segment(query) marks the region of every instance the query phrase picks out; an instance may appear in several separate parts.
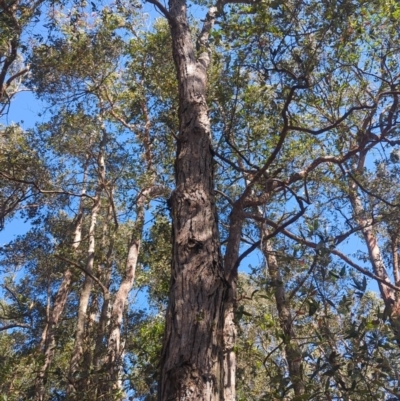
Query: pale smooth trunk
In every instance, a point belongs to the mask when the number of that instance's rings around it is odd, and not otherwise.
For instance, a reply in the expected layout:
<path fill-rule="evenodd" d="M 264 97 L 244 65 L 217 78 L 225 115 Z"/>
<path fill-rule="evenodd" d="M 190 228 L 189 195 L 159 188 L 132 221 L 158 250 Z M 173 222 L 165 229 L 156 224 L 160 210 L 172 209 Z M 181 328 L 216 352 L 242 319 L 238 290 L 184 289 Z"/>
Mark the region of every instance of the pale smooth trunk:
<path fill-rule="evenodd" d="M 76 399 L 80 392 L 85 390 L 84 386 L 87 380 L 87 369 L 91 367 L 86 366 L 86 370 L 82 365 L 82 359 L 84 351 L 85 332 L 89 302 L 93 284 L 93 279 L 86 273 L 82 289 L 80 294 L 74 344 L 71 356 L 69 371 L 69 384 L 67 390 L 68 397 Z M 97 161 L 98 165 L 98 185 L 93 202 L 88 237 L 89 244 L 87 254 L 86 271 L 91 274 L 93 273 L 95 254 L 96 237 L 95 234 L 98 216 L 101 206 L 101 197 L 105 181 L 105 167 L 104 148 L 107 140 L 106 133 L 104 132 Z"/>
<path fill-rule="evenodd" d="M 71 357 L 69 373 L 69 395 L 73 394 L 80 386 L 79 386 L 85 378 L 81 377 L 82 373 L 80 370 L 81 366 L 81 362 L 84 351 L 85 328 L 87 319 L 87 312 L 93 283 L 93 279 L 88 275 L 86 274 L 82 289 L 80 294 L 76 327 L 74 345 Z M 86 270 L 91 273 L 93 271 L 95 252 L 95 228 L 96 226 L 98 213 L 100 209 L 100 190 L 96 195 L 95 202 L 91 214 L 91 221 L 89 231 L 89 241 L 88 254 L 86 266 Z"/>
<path fill-rule="evenodd" d="M 356 183 L 353 182 L 349 184 L 349 196 L 352 206 L 355 218 L 357 222 L 361 227 L 361 231 L 367 247 L 370 261 L 375 275 L 377 276 L 385 282 L 392 283 L 387 272 L 381 253 L 376 236 L 373 229 L 373 222 L 372 218 L 367 217 L 367 214 L 363 206 L 362 201 L 358 193 L 358 187 Z M 391 311 L 390 321 L 398 344 L 400 347 L 400 298 L 396 295 L 395 291 L 381 282 L 378 282 L 381 297 L 384 302 L 387 309 Z M 359 173 L 363 171 L 365 157 L 360 157 L 359 163 L 356 169 Z M 395 270 L 395 278 L 398 273 Z M 393 262 L 397 261 L 395 258 Z"/>
<path fill-rule="evenodd" d="M 53 359 L 56 345 L 55 338 L 55 331 L 65 307 L 66 301 L 71 288 L 73 275 L 70 267 L 67 267 L 65 271 L 54 301 L 53 307 L 49 315 L 49 320 L 44 330 L 40 347 L 44 355 L 44 362 L 38 372 L 35 384 L 35 396 L 38 401 L 43 401 L 45 392 L 45 383 L 47 379 L 48 370 Z M 72 253 L 75 253 L 81 244 L 82 234 L 82 226 L 84 211 L 84 196 L 86 193 L 86 188 L 84 187 L 81 194 L 78 211 L 76 218 L 72 246 L 71 244 Z M 86 185 L 88 164 L 86 160 L 83 183 Z"/>

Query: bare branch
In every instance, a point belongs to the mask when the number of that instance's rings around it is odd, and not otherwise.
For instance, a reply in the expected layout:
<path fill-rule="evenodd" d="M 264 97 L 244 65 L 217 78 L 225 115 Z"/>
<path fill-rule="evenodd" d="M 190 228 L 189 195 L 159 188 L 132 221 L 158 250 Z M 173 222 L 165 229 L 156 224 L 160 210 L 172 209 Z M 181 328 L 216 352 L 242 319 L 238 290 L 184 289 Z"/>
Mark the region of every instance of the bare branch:
<path fill-rule="evenodd" d="M 14 328 L 18 327 L 21 328 L 31 328 L 31 326 L 27 324 L 21 323 L 14 323 L 10 324 L 3 326 L 0 327 L 0 332 L 3 331 L 5 331 Z"/>
<path fill-rule="evenodd" d="M 266 241 L 275 236 L 297 220 L 305 213 L 305 209 L 301 205 L 301 210 L 297 213 L 291 218 L 286 221 L 285 223 L 281 224 L 274 223 L 274 231 L 266 236 L 263 237 L 263 241 Z M 256 249 L 260 247 L 261 243 L 261 239 L 253 244 L 245 251 L 238 257 L 236 264 L 236 269 L 240 265 L 241 261 Z M 254 220 L 265 221 L 265 218 L 256 215 L 244 213 L 244 217 L 254 219 Z"/>
<path fill-rule="evenodd" d="M 382 279 L 354 262 L 348 257 L 341 252 L 335 249 L 326 248 L 328 252 L 337 256 L 344 261 L 349 265 L 358 271 L 366 276 L 379 282 L 396 291 L 400 292 L 400 288 Z M 319 246 L 318 244 L 300 237 L 296 235 L 285 229 L 281 229 L 280 232 L 289 238 L 290 238 L 313 249 L 317 249 Z M 275 228 L 278 225 L 271 220 L 264 218 L 263 219 L 266 223 Z"/>
<path fill-rule="evenodd" d="M 146 1 L 154 5 L 165 17 L 170 23 L 173 23 L 174 21 L 169 11 L 157 0 L 148 0 Z"/>
<path fill-rule="evenodd" d="M 370 109 L 374 109 L 376 106 L 376 104 L 374 104 L 370 106 L 366 105 L 360 106 L 355 106 L 351 108 L 332 124 L 328 125 L 327 127 L 321 128 L 317 130 L 313 130 L 308 128 L 294 126 L 288 125 L 287 129 L 290 131 L 295 131 L 304 132 L 308 133 L 312 135 L 319 135 L 330 130 L 335 128 L 338 126 L 354 112 L 360 110 Z"/>
<path fill-rule="evenodd" d="M 7 80 L 5 84 L 5 88 L 7 88 L 12 82 L 13 81 L 20 76 L 24 75 L 25 74 L 30 71 L 30 67 L 28 64 L 28 66 L 15 74 L 9 78 Z"/>
<path fill-rule="evenodd" d="M 107 287 L 95 276 L 84 267 L 79 264 L 64 257 L 60 255 L 54 255 L 54 257 L 67 263 L 77 268 L 83 272 L 91 278 L 100 286 L 102 290 L 104 295 L 109 295 L 109 291 Z"/>
<path fill-rule="evenodd" d="M 400 205 L 400 204 L 396 203 L 392 203 L 388 201 L 387 201 L 377 194 L 373 193 L 365 188 L 360 182 L 360 181 L 356 179 L 356 178 L 350 171 L 346 171 L 347 175 L 354 181 L 361 190 L 370 196 L 379 200 L 385 204 L 391 207 L 399 207 Z"/>
<path fill-rule="evenodd" d="M 10 176 L 4 172 L 0 171 L 0 175 L 7 179 L 11 181 L 18 182 L 24 184 L 31 185 L 35 188 L 41 193 L 44 194 L 57 194 L 68 195 L 78 197 L 86 197 L 92 200 L 94 200 L 94 198 L 86 193 L 82 194 L 78 194 L 74 193 L 64 190 L 44 190 L 36 183 L 37 182 L 20 179 Z"/>
<path fill-rule="evenodd" d="M 307 279 L 314 269 L 317 263 L 318 258 L 317 255 L 315 255 L 312 263 L 305 275 L 298 284 L 290 293 L 288 297 L 288 300 L 291 300 L 299 290 L 304 284 Z"/>

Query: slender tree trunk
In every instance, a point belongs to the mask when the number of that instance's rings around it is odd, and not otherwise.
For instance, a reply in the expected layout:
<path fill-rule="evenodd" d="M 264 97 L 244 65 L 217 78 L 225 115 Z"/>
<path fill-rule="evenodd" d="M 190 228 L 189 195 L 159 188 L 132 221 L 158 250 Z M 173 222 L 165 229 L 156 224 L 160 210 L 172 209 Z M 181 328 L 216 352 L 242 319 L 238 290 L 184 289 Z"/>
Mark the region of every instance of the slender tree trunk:
<path fill-rule="evenodd" d="M 77 383 L 81 382 L 85 378 L 81 377 L 83 372 L 80 372 L 80 365 L 84 350 L 85 330 L 87 318 L 87 312 L 93 283 L 93 279 L 86 273 L 82 289 L 80 294 L 76 327 L 74 345 L 71 357 L 69 372 L 69 395 L 73 394 L 78 388 Z M 95 230 L 97 221 L 98 213 L 100 209 L 100 197 L 101 191 L 97 191 L 94 205 L 91 212 L 91 221 L 89 231 L 89 241 L 88 254 L 86 266 L 86 270 L 91 273 L 93 272 L 95 249 Z"/>
<path fill-rule="evenodd" d="M 103 362 L 105 350 L 104 340 L 107 334 L 107 328 L 110 322 L 110 307 L 111 295 L 109 291 L 103 294 L 103 298 L 96 336 L 95 347 L 93 353 L 93 365 L 95 372 L 99 369 Z M 110 238 L 108 246 L 108 249 L 103 267 L 103 271 L 101 275 L 101 279 L 107 289 L 109 290 L 112 272 L 112 255 L 114 247 L 114 238 L 115 234 L 110 232 L 113 210 L 110 202 L 106 223 L 103 228 L 102 249 L 106 249 L 107 245 L 107 238 Z"/>
<path fill-rule="evenodd" d="M 238 267 L 237 265 L 239 253 L 243 221 L 242 217 L 242 207 L 240 201 L 233 209 L 230 218 L 230 223 L 228 239 L 226 251 L 224 259 L 225 279 L 228 284 L 228 288 L 224 302 L 224 319 L 223 342 L 223 369 L 224 373 L 223 394 L 222 400 L 227 401 L 234 401 L 236 398 L 236 356 L 234 348 L 236 344 L 237 330 L 235 320 L 235 314 L 237 306 L 237 279 Z"/>
<path fill-rule="evenodd" d="M 55 332 L 62 314 L 64 310 L 68 295 L 71 288 L 73 275 L 69 265 L 63 275 L 63 277 L 55 298 L 52 309 L 49 315 L 49 320 L 44 330 L 40 347 L 44 355 L 44 362 L 37 375 L 35 386 L 35 392 L 37 401 L 43 401 L 45 392 L 45 384 L 47 380 L 48 369 L 53 359 L 56 344 L 55 339 Z M 84 211 L 84 196 L 86 192 L 87 171 L 88 163 L 88 158 L 87 156 L 83 179 L 84 187 L 82 191 L 77 215 L 75 219 L 75 225 L 74 229 L 73 242 L 71 246 L 73 254 L 75 253 L 81 243 L 82 233 L 82 226 Z"/>
<path fill-rule="evenodd" d="M 296 397 L 300 396 L 305 393 L 305 389 L 302 377 L 303 376 L 302 357 L 301 351 L 295 339 L 295 333 L 293 327 L 293 319 L 291 314 L 290 307 L 285 291 L 284 284 L 281 277 L 277 260 L 269 241 L 262 241 L 262 251 L 266 259 L 268 272 L 275 289 L 275 299 L 278 312 L 280 325 L 287 340 L 285 346 L 286 362 L 287 360 L 289 371 L 289 375 L 293 385 L 293 389 Z M 263 227 L 262 229 L 262 237 L 266 237 L 268 234 L 267 230 Z"/>
<path fill-rule="evenodd" d="M 89 302 L 93 284 L 93 280 L 90 276 L 93 272 L 95 253 L 95 248 L 96 240 L 95 233 L 98 215 L 101 207 L 101 197 L 105 181 L 105 167 L 104 148 L 107 140 L 106 133 L 104 133 L 100 146 L 97 164 L 98 164 L 98 184 L 91 212 L 91 218 L 88 236 L 89 245 L 87 254 L 86 271 L 90 274 L 85 274 L 85 278 L 82 289 L 80 294 L 76 327 L 74 346 L 72 351 L 69 369 L 69 375 L 68 396 L 72 399 L 77 397 L 81 391 L 84 391 L 84 385 L 87 379 L 85 372 L 81 371 L 81 364 L 84 351 L 85 332 Z"/>
<path fill-rule="evenodd" d="M 223 354 L 224 305 L 227 289 L 221 257 L 213 185 L 213 173 L 210 126 L 206 101 L 207 77 L 207 68 L 210 62 L 208 51 L 201 52 L 197 59 L 186 14 L 186 2 L 182 0 L 170 0 L 170 23 L 173 46 L 173 54 L 177 72 L 179 91 L 179 110 L 180 126 L 175 167 L 176 171 L 176 188 L 171 196 L 173 231 L 173 248 L 172 275 L 161 364 L 161 376 L 159 386 L 159 401 L 197 400 L 211 401 L 223 399 Z M 200 45 L 207 42 L 207 27 L 199 41 Z M 216 10 L 211 9 L 207 17 L 206 24 L 211 21 Z"/>
<path fill-rule="evenodd" d="M 399 253 L 398 244 L 398 236 L 399 235 L 395 234 L 391 236 L 391 246 L 393 265 L 393 274 L 395 282 L 395 285 L 398 286 L 400 285 L 400 271 L 399 256 L 398 251 Z"/>
<path fill-rule="evenodd" d="M 386 282 L 391 283 L 391 281 L 386 269 L 377 239 L 373 229 L 373 220 L 367 216 L 367 214 L 363 206 L 362 201 L 358 193 L 358 185 L 354 182 L 349 183 L 349 196 L 352 206 L 355 218 L 357 222 L 361 227 L 361 231 L 367 247 L 370 261 L 374 272 L 377 276 Z M 384 302 L 386 308 L 391 312 L 390 321 L 398 344 L 400 347 L 400 298 L 396 295 L 395 291 L 381 282 L 378 282 L 381 297 Z M 363 171 L 364 165 L 365 155 L 361 155 L 360 160 L 355 170 L 359 173 Z"/>
<path fill-rule="evenodd" d="M 134 229 L 130 240 L 125 272 L 125 276 L 115 296 L 111 311 L 110 321 L 111 325 L 110 333 L 108 339 L 108 359 L 107 368 L 110 376 L 111 390 L 115 391 L 122 390 L 121 374 L 123 354 L 124 350 L 122 346 L 121 337 L 121 330 L 123 319 L 123 315 L 128 299 L 129 294 L 132 289 L 134 283 L 137 264 L 140 249 L 144 220 L 145 205 L 148 201 L 156 196 L 161 195 L 164 190 L 162 186 L 154 186 L 142 191 L 137 201 L 137 215 Z"/>

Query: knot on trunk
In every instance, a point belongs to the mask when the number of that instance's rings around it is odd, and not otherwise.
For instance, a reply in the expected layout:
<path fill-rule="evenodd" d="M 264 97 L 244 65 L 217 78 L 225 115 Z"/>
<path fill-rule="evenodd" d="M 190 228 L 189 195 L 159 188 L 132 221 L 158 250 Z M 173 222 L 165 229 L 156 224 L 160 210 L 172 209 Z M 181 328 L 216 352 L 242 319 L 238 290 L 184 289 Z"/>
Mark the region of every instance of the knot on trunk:
<path fill-rule="evenodd" d="M 190 249 L 194 250 L 198 250 L 203 249 L 204 245 L 204 242 L 196 239 L 197 238 L 189 238 L 188 240 L 187 247 Z"/>

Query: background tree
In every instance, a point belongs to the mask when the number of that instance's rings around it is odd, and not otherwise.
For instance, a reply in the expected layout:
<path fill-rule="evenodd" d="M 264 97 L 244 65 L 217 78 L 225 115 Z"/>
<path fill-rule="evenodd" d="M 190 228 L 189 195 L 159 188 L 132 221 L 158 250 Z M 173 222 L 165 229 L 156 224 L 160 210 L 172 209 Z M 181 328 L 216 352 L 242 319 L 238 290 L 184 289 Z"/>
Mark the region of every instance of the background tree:
<path fill-rule="evenodd" d="M 10 399 L 121 399 L 131 397 L 146 399 L 310 399 L 388 399 L 398 397 L 395 304 L 397 297 L 397 191 L 396 168 L 398 79 L 396 5 L 388 2 L 231 2 L 214 4 L 198 24 L 187 2 L 173 1 L 167 6 L 151 1 L 165 18 L 157 19 L 149 30 L 137 3 L 55 5 L 42 15 L 49 15 L 49 37 L 32 47 L 28 85 L 49 108 L 36 127 L 25 131 L 14 125 L 5 127 L 1 161 L 3 219 L 22 211 L 31 224 L 30 231 L 2 247 L 1 347 L 5 351 L 2 392 Z M 364 234 L 378 246 L 382 265 L 394 265 L 394 281 L 387 280 L 367 246 L 362 253 Z M 383 300 L 373 294 L 367 284 L 377 281 L 383 290 Z M 241 275 L 238 271 L 251 262 Z"/>

